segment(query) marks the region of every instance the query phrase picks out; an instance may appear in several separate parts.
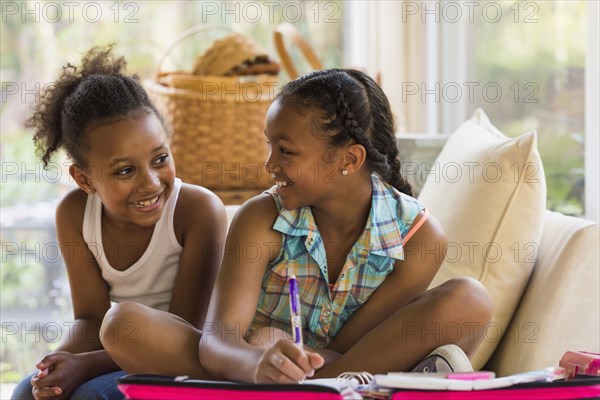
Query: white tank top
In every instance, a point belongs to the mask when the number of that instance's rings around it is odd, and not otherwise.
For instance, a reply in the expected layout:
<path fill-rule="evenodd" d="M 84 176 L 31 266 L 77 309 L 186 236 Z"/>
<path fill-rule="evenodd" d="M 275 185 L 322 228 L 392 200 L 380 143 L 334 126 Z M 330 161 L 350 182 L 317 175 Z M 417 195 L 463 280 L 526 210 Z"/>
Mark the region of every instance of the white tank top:
<path fill-rule="evenodd" d="M 109 295 L 112 302 L 134 301 L 156 309 L 168 311 L 175 279 L 178 270 L 180 256 L 182 249 L 175 236 L 173 223 L 174 217 L 174 212 L 181 186 L 181 179 L 175 178 L 174 187 L 161 216 L 154 229 L 149 245 L 141 257 L 132 265 L 124 271 L 116 270 L 109 264 L 102 247 L 101 217 L 102 213 L 102 203 L 99 197 L 95 194 L 88 195 L 83 224 L 83 236 L 85 241 L 96 260 L 100 268 L 102 276 L 109 286 Z"/>

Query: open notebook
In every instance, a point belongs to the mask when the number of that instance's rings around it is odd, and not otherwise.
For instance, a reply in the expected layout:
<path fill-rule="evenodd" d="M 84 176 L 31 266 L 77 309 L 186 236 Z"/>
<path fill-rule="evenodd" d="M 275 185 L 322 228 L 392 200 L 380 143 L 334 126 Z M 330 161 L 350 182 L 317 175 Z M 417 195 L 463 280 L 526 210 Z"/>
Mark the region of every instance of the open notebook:
<path fill-rule="evenodd" d="M 450 379 L 437 377 L 433 374 L 429 377 L 422 377 L 421 374 L 393 373 L 377 375 L 371 386 L 380 390 L 385 387 L 389 392 L 387 398 L 394 400 L 536 400 L 600 399 L 600 377 L 594 376 L 579 376 L 571 380 L 564 380 L 564 369 L 556 367 L 549 368 L 497 378 L 490 377 L 482 379 L 475 378 L 479 373 L 475 371 L 473 378 Z"/>
<path fill-rule="evenodd" d="M 472 390 L 487 390 L 507 387 L 522 383 L 535 382 L 551 382 L 564 377 L 564 368 L 559 368 L 552 367 L 498 378 L 491 372 L 478 372 L 458 374 L 439 374 L 433 373 L 429 374 L 411 373 L 393 373 L 375 375 L 375 384 L 380 387 L 400 389 L 441 390 L 469 391 Z"/>
<path fill-rule="evenodd" d="M 302 400 L 306 399 L 327 400 L 359 400 L 363 397 L 354 389 L 371 380 L 373 375 L 355 374 L 344 374 L 337 378 L 305 380 L 302 384 L 248 384 L 218 381 L 211 381 L 187 379 L 183 377 L 176 378 L 158 375 L 144 374 L 131 374 L 118 379 L 118 387 L 128 400 L 162 400 L 166 399 L 189 400 L 195 399 L 218 400 L 233 398 L 240 400 L 271 399 Z"/>

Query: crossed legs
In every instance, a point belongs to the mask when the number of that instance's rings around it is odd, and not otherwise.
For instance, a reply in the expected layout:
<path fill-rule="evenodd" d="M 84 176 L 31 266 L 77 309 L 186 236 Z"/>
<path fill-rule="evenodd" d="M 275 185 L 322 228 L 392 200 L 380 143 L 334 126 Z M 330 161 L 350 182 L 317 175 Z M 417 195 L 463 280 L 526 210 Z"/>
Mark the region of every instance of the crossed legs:
<path fill-rule="evenodd" d="M 201 332 L 182 318 L 173 314 L 131 302 L 125 302 L 113 306 L 106 315 L 101 326 L 101 340 L 104 347 L 116 363 L 125 371 L 129 373 L 148 373 L 175 376 L 185 375 L 197 379 L 214 379 L 199 363 L 198 348 Z"/>
<path fill-rule="evenodd" d="M 359 340 L 351 349 L 318 371 L 315 377 L 334 377 L 346 371 L 368 371 L 374 373 L 384 373 L 390 371 L 408 371 L 435 348 L 447 344 L 457 344 L 471 358 L 483 339 L 483 331 L 490 320 L 493 308 L 490 298 L 482 284 L 472 278 L 456 278 L 423 293 L 406 306 L 388 317 L 385 321 Z M 101 331 L 102 344 L 117 364 L 127 372 L 163 374 L 172 376 L 185 375 L 198 379 L 215 379 L 200 365 L 198 349 L 201 332 L 180 317 L 135 303 L 122 303 L 111 308 L 103 320 Z"/>
<path fill-rule="evenodd" d="M 490 320 L 493 308 L 490 298 L 482 284 L 471 278 L 452 279 L 437 287 L 424 292 L 403 308 L 397 311 L 361 339 L 341 357 L 323 368 L 317 373 L 316 377 L 333 377 L 347 371 L 368 371 L 372 373 L 385 373 L 391 371 L 409 371 L 430 352 L 437 347 L 447 344 L 455 344 L 462 348 L 469 357 L 473 356 L 483 337 L 483 331 Z"/>

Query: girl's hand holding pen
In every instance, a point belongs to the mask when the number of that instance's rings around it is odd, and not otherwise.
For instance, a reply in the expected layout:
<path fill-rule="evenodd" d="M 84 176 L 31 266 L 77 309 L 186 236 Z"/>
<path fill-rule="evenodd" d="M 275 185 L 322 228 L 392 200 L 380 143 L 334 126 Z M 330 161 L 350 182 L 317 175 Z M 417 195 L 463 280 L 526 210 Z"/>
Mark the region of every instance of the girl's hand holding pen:
<path fill-rule="evenodd" d="M 300 382 L 306 378 L 314 376 L 315 370 L 323 365 L 325 361 L 319 354 L 305 351 L 303 347 L 302 330 L 301 308 L 298 284 L 295 276 L 293 274 L 289 279 L 289 289 L 290 321 L 293 339 L 293 343 L 283 340 L 277 341 L 275 345 L 267 349 L 259 361 L 255 378 L 255 382 L 292 383 Z"/>
<path fill-rule="evenodd" d="M 323 357 L 317 353 L 306 351 L 290 341 L 284 340 L 279 340 L 275 345 L 265 350 L 258 363 L 255 378 L 255 383 L 298 383 L 304 379 L 312 377 L 317 369 L 323 366 L 324 362 Z"/>
<path fill-rule="evenodd" d="M 299 291 L 296 278 L 293 274 L 289 279 L 289 285 L 291 325 L 293 339 L 293 343 L 283 339 L 278 340 L 275 345 L 267 348 L 260 359 L 257 367 L 255 378 L 255 383 L 297 383 L 307 378 L 314 376 L 315 370 L 323 366 L 325 362 L 324 358 L 320 354 L 310 351 L 305 351 L 303 345 L 301 311 Z"/>

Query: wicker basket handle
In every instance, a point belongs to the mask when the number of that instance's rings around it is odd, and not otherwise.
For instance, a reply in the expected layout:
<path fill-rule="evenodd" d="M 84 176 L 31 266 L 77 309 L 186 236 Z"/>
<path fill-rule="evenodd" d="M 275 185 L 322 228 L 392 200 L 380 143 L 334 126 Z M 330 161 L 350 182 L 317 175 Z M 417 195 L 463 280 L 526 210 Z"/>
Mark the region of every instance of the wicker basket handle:
<path fill-rule="evenodd" d="M 184 40 L 191 36 L 200 32 L 203 32 L 217 30 L 223 30 L 229 32 L 233 32 L 229 27 L 212 25 L 206 26 L 197 26 L 189 29 L 179 34 L 167 48 L 164 54 L 163 54 L 158 62 L 155 74 L 155 82 L 158 82 L 161 74 L 162 65 L 164 61 L 176 46 Z"/>
<path fill-rule="evenodd" d="M 301 51 L 313 69 L 318 70 L 323 69 L 323 65 L 317 57 L 309 45 L 301 36 L 297 29 L 292 25 L 288 23 L 282 23 L 275 28 L 274 33 L 274 41 L 282 63 L 287 73 L 291 79 L 295 79 L 298 77 L 298 73 L 292 62 L 288 52 L 285 48 L 283 41 L 284 36 L 289 38 Z"/>

